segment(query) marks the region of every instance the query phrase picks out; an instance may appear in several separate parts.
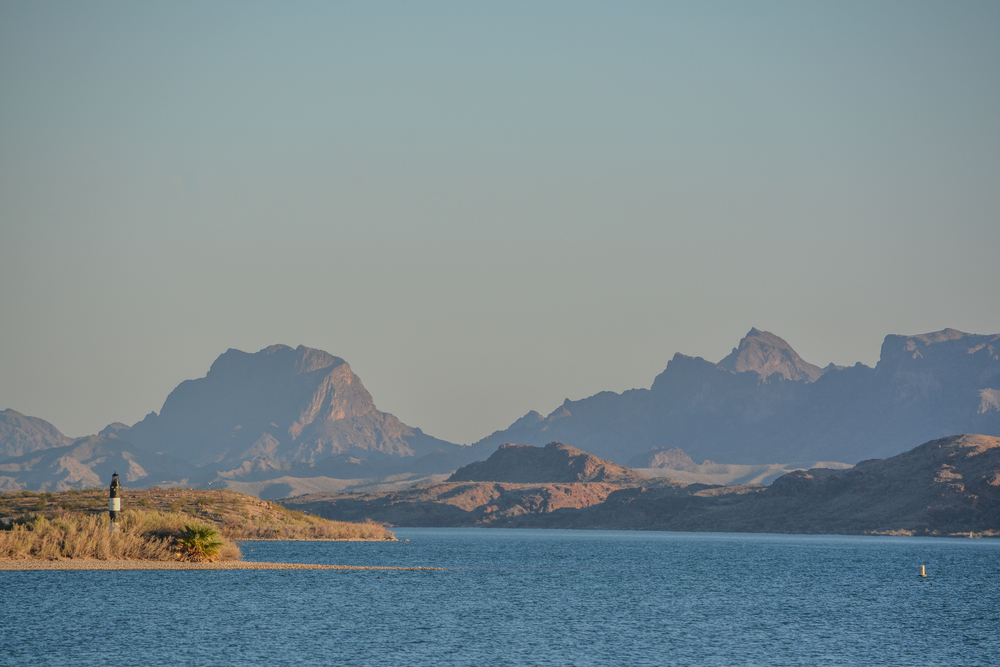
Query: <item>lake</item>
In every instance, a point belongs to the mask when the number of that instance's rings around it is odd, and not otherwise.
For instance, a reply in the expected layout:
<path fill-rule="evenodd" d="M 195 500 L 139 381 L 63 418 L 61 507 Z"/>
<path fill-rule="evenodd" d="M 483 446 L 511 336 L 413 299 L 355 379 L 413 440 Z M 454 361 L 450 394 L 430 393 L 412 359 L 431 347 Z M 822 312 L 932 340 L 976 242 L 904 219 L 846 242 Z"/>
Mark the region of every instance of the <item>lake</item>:
<path fill-rule="evenodd" d="M 397 543 L 243 542 L 246 560 L 371 565 L 445 567 L 445 571 L 74 571 L 0 572 L 0 665 L 984 665 L 1000 663 L 1000 540 L 592 531 L 400 528 Z M 929 577 L 917 577 L 922 564 Z"/>

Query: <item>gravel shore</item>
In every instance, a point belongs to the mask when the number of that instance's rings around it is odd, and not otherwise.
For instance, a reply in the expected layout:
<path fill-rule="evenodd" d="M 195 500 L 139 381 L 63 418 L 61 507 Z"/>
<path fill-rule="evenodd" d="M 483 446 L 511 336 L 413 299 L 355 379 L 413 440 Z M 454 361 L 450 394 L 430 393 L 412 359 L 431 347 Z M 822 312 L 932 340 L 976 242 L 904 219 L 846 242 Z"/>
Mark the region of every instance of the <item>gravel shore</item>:
<path fill-rule="evenodd" d="M 388 567 L 277 563 L 236 561 L 212 562 L 151 561 L 131 560 L 62 559 L 53 561 L 31 560 L 0 560 L 0 571 L 49 570 L 273 570 L 436 570 L 441 568 L 411 567 Z"/>

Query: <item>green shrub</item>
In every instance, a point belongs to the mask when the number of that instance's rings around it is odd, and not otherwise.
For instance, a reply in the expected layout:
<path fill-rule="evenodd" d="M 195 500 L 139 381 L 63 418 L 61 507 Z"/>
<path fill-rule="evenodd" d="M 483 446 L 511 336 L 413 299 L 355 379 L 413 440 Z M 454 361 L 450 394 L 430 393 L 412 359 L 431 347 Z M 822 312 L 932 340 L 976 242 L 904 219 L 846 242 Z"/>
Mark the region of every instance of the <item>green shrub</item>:
<path fill-rule="evenodd" d="M 181 552 L 181 557 L 186 560 L 210 560 L 219 554 L 219 550 L 223 543 L 217 530 L 205 524 L 187 524 L 177 539 Z"/>

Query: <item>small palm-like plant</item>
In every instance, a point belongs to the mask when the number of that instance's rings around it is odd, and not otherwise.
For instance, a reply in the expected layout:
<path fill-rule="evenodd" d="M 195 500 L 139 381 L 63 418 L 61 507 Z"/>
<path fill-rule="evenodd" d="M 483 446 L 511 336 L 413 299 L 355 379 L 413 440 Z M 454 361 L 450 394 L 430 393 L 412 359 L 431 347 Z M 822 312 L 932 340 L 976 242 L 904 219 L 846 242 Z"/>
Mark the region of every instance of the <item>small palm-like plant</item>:
<path fill-rule="evenodd" d="M 219 550 L 223 543 L 217 530 L 204 524 L 186 524 L 177 541 L 180 548 L 182 559 L 195 561 L 210 560 L 219 554 Z"/>

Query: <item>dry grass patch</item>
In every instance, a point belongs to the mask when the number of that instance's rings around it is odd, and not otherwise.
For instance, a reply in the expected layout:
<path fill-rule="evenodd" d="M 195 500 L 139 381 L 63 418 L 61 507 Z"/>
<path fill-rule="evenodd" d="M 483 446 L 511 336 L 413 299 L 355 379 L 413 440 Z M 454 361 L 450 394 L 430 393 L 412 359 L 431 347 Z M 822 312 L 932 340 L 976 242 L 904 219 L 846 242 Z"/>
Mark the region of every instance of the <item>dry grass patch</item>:
<path fill-rule="evenodd" d="M 108 516 L 68 513 L 52 518 L 34 514 L 0 522 L 0 559 L 18 560 L 23 559 L 46 560 L 73 559 L 124 560 L 177 560 L 185 554 L 180 540 L 191 519 L 182 515 L 136 510 L 122 512 L 117 532 L 110 532 Z M 209 560 L 237 560 L 242 557 L 238 545 L 224 539 Z"/>
<path fill-rule="evenodd" d="M 390 540 L 395 537 L 382 525 L 369 521 L 361 523 L 353 523 L 328 520 L 301 512 L 276 506 L 276 515 L 252 517 L 235 514 L 229 515 L 223 522 L 221 528 L 223 535 L 232 539 L 249 540 Z"/>

